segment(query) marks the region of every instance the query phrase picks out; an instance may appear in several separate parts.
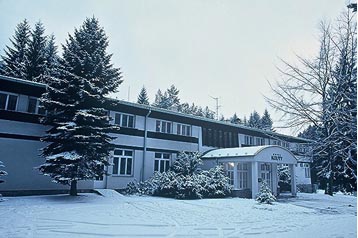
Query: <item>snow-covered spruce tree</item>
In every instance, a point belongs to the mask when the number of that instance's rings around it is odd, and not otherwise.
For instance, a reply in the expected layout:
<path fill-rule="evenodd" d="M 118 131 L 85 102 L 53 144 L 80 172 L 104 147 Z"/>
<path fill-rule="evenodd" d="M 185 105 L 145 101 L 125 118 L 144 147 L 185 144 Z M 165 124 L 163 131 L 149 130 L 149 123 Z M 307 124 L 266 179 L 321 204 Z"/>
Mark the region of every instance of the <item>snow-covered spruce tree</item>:
<path fill-rule="evenodd" d="M 270 114 L 269 114 L 267 109 L 265 109 L 264 113 L 260 120 L 260 128 L 263 128 L 261 129 L 272 131 L 273 122 L 272 121 Z"/>
<path fill-rule="evenodd" d="M 112 56 L 106 53 L 108 41 L 103 28 L 101 28 L 96 18 L 87 18 L 79 29 L 75 29 L 74 35 L 69 35 L 69 39 L 63 47 L 62 59 L 60 63 L 61 75 L 53 79 L 42 99 L 44 106 L 49 113 L 43 122 L 53 126 L 41 140 L 49 143 L 41 152 L 47 161 L 38 168 L 44 174 L 52 177 L 53 181 L 59 183 L 71 186 L 70 195 L 77 195 L 77 180 L 90 180 L 105 173 L 103 167 L 109 164 L 108 157 L 112 148 L 111 142 L 113 138 L 108 135 L 109 132 L 118 131 L 118 127 L 109 124 L 109 117 L 104 106 L 106 100 L 104 96 L 111 92 L 114 92 L 122 81 L 119 69 L 113 67 L 110 61 Z"/>
<path fill-rule="evenodd" d="M 261 119 L 259 114 L 254 110 L 252 114 L 251 112 L 248 122 L 248 126 L 250 127 L 257 128 L 261 128 Z"/>
<path fill-rule="evenodd" d="M 230 122 L 234 124 L 240 124 L 241 122 L 240 117 L 239 119 L 236 113 L 234 113 L 234 115 L 230 118 Z"/>
<path fill-rule="evenodd" d="M 10 39 L 11 43 L 12 43 L 12 47 L 8 46 L 4 49 L 5 54 L 2 57 L 3 62 L 3 66 L 0 73 L 4 75 L 18 78 L 27 79 L 26 65 L 27 57 L 26 53 L 28 48 L 28 46 L 30 39 L 30 35 L 31 29 L 29 25 L 26 19 L 17 25 L 13 39 Z"/>
<path fill-rule="evenodd" d="M 280 164 L 279 166 L 278 164 L 277 170 L 278 184 L 280 187 L 280 191 L 289 191 L 291 188 L 291 174 L 288 166 L 286 165 Z"/>
<path fill-rule="evenodd" d="M 170 88 L 167 89 L 166 94 L 167 92 L 168 105 L 168 109 L 173 110 L 178 110 L 179 105 L 180 107 L 179 90 L 173 85 L 171 85 Z"/>
<path fill-rule="evenodd" d="M 26 79 L 30 81 L 39 81 L 39 78 L 45 74 L 46 70 L 46 50 L 47 38 L 44 33 L 45 31 L 44 25 L 40 22 L 36 22 L 34 30 L 31 33 L 31 37 L 28 45 L 28 49 L 26 52 Z"/>
<path fill-rule="evenodd" d="M 257 201 L 260 203 L 272 204 L 276 199 L 274 195 L 273 195 L 271 190 L 267 184 L 267 183 L 265 180 L 261 182 L 260 190 L 256 198 L 256 202 Z"/>
<path fill-rule="evenodd" d="M 137 101 L 138 104 L 149 105 L 149 99 L 147 93 L 146 88 L 143 86 L 138 96 Z"/>

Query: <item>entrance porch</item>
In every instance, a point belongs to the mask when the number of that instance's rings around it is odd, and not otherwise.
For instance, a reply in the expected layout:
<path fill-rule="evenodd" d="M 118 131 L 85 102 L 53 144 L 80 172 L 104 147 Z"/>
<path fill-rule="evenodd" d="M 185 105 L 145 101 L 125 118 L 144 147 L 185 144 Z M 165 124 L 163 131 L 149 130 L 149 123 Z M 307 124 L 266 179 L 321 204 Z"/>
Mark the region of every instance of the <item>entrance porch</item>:
<path fill-rule="evenodd" d="M 294 197 L 296 194 L 296 185 L 294 167 L 297 162 L 296 157 L 288 150 L 279 146 L 257 146 L 253 147 L 249 147 L 229 148 L 212 150 L 202 156 L 205 167 L 211 167 L 219 164 L 223 166 L 234 188 L 233 192 L 234 196 L 253 198 L 258 194 L 261 182 L 265 180 L 270 187 L 274 195 L 278 196 L 278 177 L 277 168 L 279 164 L 284 164 L 288 166 L 291 174 L 291 192 Z"/>

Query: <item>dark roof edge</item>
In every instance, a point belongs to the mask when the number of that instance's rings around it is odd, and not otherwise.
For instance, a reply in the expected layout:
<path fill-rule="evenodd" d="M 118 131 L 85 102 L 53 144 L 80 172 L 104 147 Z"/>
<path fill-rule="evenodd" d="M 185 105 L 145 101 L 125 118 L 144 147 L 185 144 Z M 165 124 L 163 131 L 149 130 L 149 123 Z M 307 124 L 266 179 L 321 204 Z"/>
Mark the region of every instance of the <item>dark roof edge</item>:
<path fill-rule="evenodd" d="M 0 79 L 1 79 L 14 82 L 26 84 L 45 88 L 48 86 L 46 84 L 35 82 L 27 80 L 17 78 L 3 75 L 0 75 Z"/>

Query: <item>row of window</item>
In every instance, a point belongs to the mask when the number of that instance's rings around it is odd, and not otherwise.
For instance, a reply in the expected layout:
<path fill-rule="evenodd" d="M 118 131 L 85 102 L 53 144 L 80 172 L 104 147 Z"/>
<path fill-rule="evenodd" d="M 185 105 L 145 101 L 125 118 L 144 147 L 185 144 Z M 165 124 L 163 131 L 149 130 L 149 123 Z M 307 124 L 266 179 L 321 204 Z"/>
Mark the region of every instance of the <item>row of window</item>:
<path fill-rule="evenodd" d="M 177 135 L 190 136 L 191 136 L 191 126 L 189 125 L 176 123 L 176 130 L 174 133 L 173 123 L 169 121 L 157 120 L 156 121 L 156 132 L 171 134 L 176 133 Z M 122 127 L 133 128 L 135 127 L 135 117 L 136 116 L 127 114 L 121 113 L 115 113 L 114 123 Z"/>
<path fill-rule="evenodd" d="M 223 148 L 237 147 L 239 146 L 237 132 L 232 131 L 228 131 L 218 130 L 210 128 L 202 127 L 202 141 L 203 145 L 208 146 Z"/>
<path fill-rule="evenodd" d="M 112 174 L 115 175 L 128 176 L 132 176 L 133 174 L 134 162 L 133 151 L 129 150 L 115 149 L 113 155 L 113 167 Z M 154 172 L 164 172 L 169 171 L 171 154 L 167 153 L 155 153 L 154 164 Z"/>
<path fill-rule="evenodd" d="M 0 92 L 0 109 L 5 110 L 13 111 L 17 111 L 18 103 L 18 95 Z M 38 98 L 32 97 L 28 97 L 28 100 L 26 112 L 36 114 L 45 114 L 45 110 L 41 107 L 41 104 Z"/>
<path fill-rule="evenodd" d="M 170 134 L 176 133 L 177 135 L 190 136 L 191 136 L 191 126 L 189 125 L 176 123 L 176 132 L 173 131 L 173 123 L 169 121 L 157 120 L 156 121 L 156 132 L 158 132 Z"/>

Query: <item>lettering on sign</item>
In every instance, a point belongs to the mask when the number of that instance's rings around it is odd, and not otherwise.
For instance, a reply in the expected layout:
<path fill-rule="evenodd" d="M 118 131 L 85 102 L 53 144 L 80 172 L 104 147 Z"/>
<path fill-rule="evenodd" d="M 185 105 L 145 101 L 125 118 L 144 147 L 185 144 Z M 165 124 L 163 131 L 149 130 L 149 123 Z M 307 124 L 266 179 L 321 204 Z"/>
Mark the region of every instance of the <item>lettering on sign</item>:
<path fill-rule="evenodd" d="M 280 161 L 282 161 L 282 158 L 281 154 L 274 154 L 271 156 L 271 160 Z"/>

